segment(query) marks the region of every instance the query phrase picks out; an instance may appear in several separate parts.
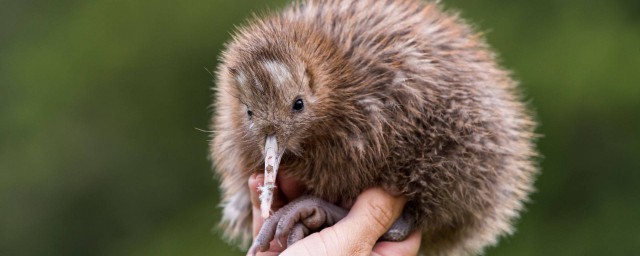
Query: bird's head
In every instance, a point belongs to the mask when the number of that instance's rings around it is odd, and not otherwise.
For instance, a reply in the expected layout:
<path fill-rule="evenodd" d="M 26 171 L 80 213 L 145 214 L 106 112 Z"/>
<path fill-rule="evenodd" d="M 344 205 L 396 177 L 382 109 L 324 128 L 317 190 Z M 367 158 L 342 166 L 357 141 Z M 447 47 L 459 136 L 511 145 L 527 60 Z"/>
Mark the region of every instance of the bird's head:
<path fill-rule="evenodd" d="M 293 57 L 289 54 L 285 57 L 277 55 L 270 51 L 266 51 L 261 54 L 254 54 L 229 67 L 227 71 L 234 85 L 231 92 L 237 100 L 237 105 L 232 110 L 239 119 L 238 128 L 243 138 L 244 149 L 252 151 L 251 155 L 263 157 L 265 165 L 265 189 L 274 186 L 280 160 L 285 152 L 295 155 L 300 155 L 302 151 L 302 143 L 309 134 L 309 130 L 320 117 L 322 101 L 315 92 L 313 75 L 308 66 L 303 60 Z M 268 216 L 268 209 L 263 211 L 263 216 Z M 263 196 L 269 192 L 263 189 Z"/>
<path fill-rule="evenodd" d="M 351 94 L 335 90 L 336 86 L 349 87 L 350 66 L 343 58 L 344 53 L 339 52 L 333 41 L 322 33 L 318 33 L 316 28 L 277 19 L 254 21 L 247 27 L 240 29 L 221 57 L 221 64 L 217 72 L 219 100 L 216 104 L 217 110 L 224 114 L 218 119 L 217 129 L 228 129 L 234 137 L 232 142 L 248 162 L 248 168 L 255 168 L 263 161 L 265 165 L 265 186 L 274 185 L 280 161 L 284 155 L 286 160 L 301 157 L 305 146 L 312 145 L 311 138 L 318 138 L 332 135 L 335 127 L 343 127 L 330 121 L 337 116 L 347 115 L 344 106 Z"/>
<path fill-rule="evenodd" d="M 301 61 L 288 61 L 269 59 L 257 59 L 252 62 L 229 70 L 233 74 L 237 87 L 237 97 L 241 104 L 237 111 L 243 114 L 245 134 L 253 141 L 265 144 L 270 140 L 277 144 L 276 152 L 280 157 L 286 150 L 295 154 L 300 152 L 300 142 L 305 136 L 305 132 L 313 122 L 315 116 L 318 100 L 314 95 L 311 85 L 312 80 L 309 71 Z M 262 150 L 267 150 L 266 145 L 262 145 Z"/>

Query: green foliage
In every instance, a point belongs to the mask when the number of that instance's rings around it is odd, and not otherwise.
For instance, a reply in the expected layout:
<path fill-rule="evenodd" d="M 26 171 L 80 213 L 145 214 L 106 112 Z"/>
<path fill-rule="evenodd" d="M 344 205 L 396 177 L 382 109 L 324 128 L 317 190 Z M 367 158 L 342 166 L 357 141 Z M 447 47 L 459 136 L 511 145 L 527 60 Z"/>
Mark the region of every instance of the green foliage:
<path fill-rule="evenodd" d="M 207 130 L 210 111 L 212 76 L 204 69 L 215 70 L 217 56 L 232 30 L 253 12 L 281 7 L 285 1 L 270 2 L 255 0 L 231 1 L 89 1 L 65 0 L 61 1 L 0 1 L 0 255 L 242 255 L 238 251 L 222 242 L 212 229 L 219 218 L 217 184 L 212 175 L 207 157 L 208 134 L 195 128 Z M 541 162 L 543 172 L 537 183 L 538 190 L 518 224 L 518 232 L 490 250 L 487 255 L 640 255 L 640 206 L 639 202 L 640 104 L 640 6 L 637 1 L 471 1 L 451 0 L 443 2 L 486 31 L 489 42 L 499 52 L 505 66 L 513 70 L 541 121 L 539 147 L 544 157 Z"/>

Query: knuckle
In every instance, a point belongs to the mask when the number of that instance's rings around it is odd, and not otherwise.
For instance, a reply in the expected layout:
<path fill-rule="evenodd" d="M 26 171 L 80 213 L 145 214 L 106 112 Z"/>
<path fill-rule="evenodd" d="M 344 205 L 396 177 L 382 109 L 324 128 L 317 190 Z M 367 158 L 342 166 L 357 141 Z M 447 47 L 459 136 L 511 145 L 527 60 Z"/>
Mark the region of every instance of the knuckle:
<path fill-rule="evenodd" d="M 376 225 L 375 229 L 384 232 L 390 226 L 393 221 L 393 216 L 392 209 L 385 205 L 381 202 L 376 200 L 368 200 L 367 212 L 369 216 L 374 225 Z"/>

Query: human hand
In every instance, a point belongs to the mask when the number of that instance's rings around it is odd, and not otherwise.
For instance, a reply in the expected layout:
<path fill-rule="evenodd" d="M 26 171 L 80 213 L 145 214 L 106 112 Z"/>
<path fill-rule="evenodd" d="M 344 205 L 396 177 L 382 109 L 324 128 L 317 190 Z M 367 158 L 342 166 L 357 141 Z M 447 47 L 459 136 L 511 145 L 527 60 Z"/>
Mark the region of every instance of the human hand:
<path fill-rule="evenodd" d="M 335 255 L 416 255 L 420 247 L 421 233 L 417 231 L 410 235 L 406 240 L 399 242 L 377 242 L 378 238 L 389 229 L 392 224 L 400 215 L 406 201 L 403 197 L 393 197 L 380 188 L 373 188 L 365 191 L 360 195 L 347 216 L 333 226 L 324 229 L 319 232 L 314 233 L 296 243 L 287 249 L 280 247 L 276 241 L 272 241 L 268 252 L 258 252 L 258 256 L 285 255 L 314 255 L 318 256 Z M 281 207 L 304 193 L 304 188 L 295 181 L 284 176 L 278 178 L 277 191 L 274 191 L 273 210 L 276 211 Z M 257 235 L 264 221 L 260 215 L 260 204 L 257 187 L 263 183 L 263 174 L 253 174 L 249 180 L 253 210 L 253 235 Z"/>

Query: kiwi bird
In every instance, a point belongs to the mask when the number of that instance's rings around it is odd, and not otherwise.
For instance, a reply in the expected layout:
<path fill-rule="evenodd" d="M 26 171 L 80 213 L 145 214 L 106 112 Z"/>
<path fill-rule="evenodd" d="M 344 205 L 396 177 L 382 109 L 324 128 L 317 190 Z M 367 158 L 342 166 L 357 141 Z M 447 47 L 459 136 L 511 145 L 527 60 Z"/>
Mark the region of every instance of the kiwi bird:
<path fill-rule="evenodd" d="M 422 252 L 427 255 L 473 255 L 482 253 L 484 247 L 496 244 L 499 238 L 514 231 L 513 224 L 532 190 L 536 173 L 535 122 L 518 92 L 517 82 L 499 65 L 495 54 L 487 45 L 483 37 L 455 13 L 441 8 L 438 3 L 415 0 L 308 0 L 293 3 L 283 11 L 254 17 L 238 29 L 222 53 L 216 74 L 215 109 L 212 125 L 214 133 L 210 148 L 215 171 L 221 182 L 223 215 L 221 223 L 225 235 L 232 240 L 253 244 L 252 251 L 267 250 L 270 240 L 284 238 L 290 244 L 342 218 L 347 211 L 339 206 L 349 205 L 366 188 L 378 186 L 393 194 L 406 196 L 407 200 L 402 216 L 382 239 L 401 240 L 414 229 L 423 233 Z M 270 201 L 279 169 L 306 187 L 306 195 L 276 212 L 271 212 Z M 245 184 L 254 170 L 265 170 L 265 184 L 261 188 L 262 216 L 267 218 L 258 236 L 252 242 L 250 192 Z"/>

